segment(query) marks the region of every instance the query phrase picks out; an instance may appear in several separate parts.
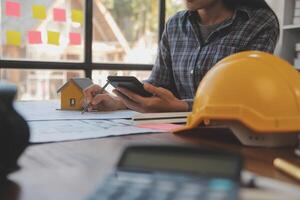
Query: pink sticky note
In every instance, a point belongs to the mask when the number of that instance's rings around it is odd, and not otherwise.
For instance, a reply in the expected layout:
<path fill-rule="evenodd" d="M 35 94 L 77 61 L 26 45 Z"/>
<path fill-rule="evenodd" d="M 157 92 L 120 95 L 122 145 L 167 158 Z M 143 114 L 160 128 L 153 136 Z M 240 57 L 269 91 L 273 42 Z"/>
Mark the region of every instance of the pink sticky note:
<path fill-rule="evenodd" d="M 140 128 L 145 128 L 152 129 L 160 131 L 170 131 L 183 127 L 183 125 L 171 124 L 141 124 L 136 126 Z"/>
<path fill-rule="evenodd" d="M 28 34 L 28 40 L 29 44 L 41 44 L 42 42 L 41 32 L 39 31 L 29 31 Z"/>
<path fill-rule="evenodd" d="M 66 20 L 66 10 L 64 9 L 54 8 L 53 11 L 53 15 L 54 21 L 65 22 Z"/>
<path fill-rule="evenodd" d="M 70 45 L 80 45 L 81 43 L 81 37 L 80 33 L 69 33 L 69 41 Z"/>
<path fill-rule="evenodd" d="M 6 1 L 6 14 L 7 16 L 11 16 L 20 17 L 20 11 L 21 13 L 20 8 L 21 10 L 20 5 L 20 4 L 16 2 Z"/>

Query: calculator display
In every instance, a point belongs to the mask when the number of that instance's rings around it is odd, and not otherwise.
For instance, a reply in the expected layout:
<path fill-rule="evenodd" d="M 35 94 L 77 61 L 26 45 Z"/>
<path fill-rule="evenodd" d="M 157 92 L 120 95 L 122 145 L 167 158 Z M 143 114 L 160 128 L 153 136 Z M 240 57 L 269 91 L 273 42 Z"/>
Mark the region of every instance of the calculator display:
<path fill-rule="evenodd" d="M 173 151 L 163 149 L 162 148 L 160 152 L 158 149 L 154 150 L 146 149 L 134 150 L 128 151 L 119 164 L 119 166 L 128 169 L 155 171 L 164 171 L 181 172 L 203 174 L 209 176 L 220 176 L 234 179 L 238 178 L 240 171 L 240 161 L 238 157 L 223 153 L 216 153 L 204 151 L 196 151 L 191 150 L 185 151 L 179 148 L 176 152 L 176 148 L 174 148 Z"/>

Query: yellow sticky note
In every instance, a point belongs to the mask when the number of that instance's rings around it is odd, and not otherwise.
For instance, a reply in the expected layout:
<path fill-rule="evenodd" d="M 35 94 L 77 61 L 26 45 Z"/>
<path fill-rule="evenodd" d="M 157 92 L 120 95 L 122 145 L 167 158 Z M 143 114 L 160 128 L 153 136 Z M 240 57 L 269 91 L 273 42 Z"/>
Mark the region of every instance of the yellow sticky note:
<path fill-rule="evenodd" d="M 7 45 L 21 46 L 21 32 L 13 31 L 6 31 L 6 41 Z"/>
<path fill-rule="evenodd" d="M 72 10 L 72 13 L 71 18 L 72 16 L 72 21 L 75 22 L 82 24 L 83 22 L 83 12 L 80 10 L 74 10 L 76 9 Z"/>
<path fill-rule="evenodd" d="M 33 5 L 32 8 L 32 15 L 34 19 L 42 19 L 40 20 L 46 19 L 46 7 L 41 5 Z"/>
<path fill-rule="evenodd" d="M 57 45 L 61 44 L 60 43 L 59 41 L 60 39 L 60 34 L 59 32 L 49 31 L 48 32 L 48 44 Z"/>

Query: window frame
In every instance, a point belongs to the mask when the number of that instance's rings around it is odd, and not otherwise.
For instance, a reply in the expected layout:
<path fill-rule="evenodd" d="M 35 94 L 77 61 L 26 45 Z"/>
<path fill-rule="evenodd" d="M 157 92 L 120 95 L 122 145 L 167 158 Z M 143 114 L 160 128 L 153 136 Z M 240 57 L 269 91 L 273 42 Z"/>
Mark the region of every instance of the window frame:
<path fill-rule="evenodd" d="M 85 76 L 91 78 L 92 76 L 92 70 L 139 70 L 137 71 L 146 70 L 152 70 L 153 64 L 146 64 L 114 63 L 94 63 L 92 59 L 92 53 L 93 31 L 93 0 L 85 0 L 85 21 L 84 54 L 84 62 L 53 62 L 35 61 L 1 60 L 0 58 L 0 69 L 35 69 L 70 70 L 84 70 Z M 159 0 L 159 12 L 158 21 L 159 19 L 158 28 L 158 36 L 159 40 L 157 41 L 159 44 L 164 28 L 165 24 L 166 2 L 165 0 Z"/>

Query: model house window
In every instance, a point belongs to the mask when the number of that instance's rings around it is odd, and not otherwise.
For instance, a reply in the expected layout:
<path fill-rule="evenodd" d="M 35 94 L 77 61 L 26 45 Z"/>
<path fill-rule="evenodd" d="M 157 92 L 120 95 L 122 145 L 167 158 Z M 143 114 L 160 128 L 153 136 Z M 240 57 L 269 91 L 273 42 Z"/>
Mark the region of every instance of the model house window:
<path fill-rule="evenodd" d="M 74 98 L 70 98 L 70 106 L 75 106 L 76 104 L 76 99 Z"/>

